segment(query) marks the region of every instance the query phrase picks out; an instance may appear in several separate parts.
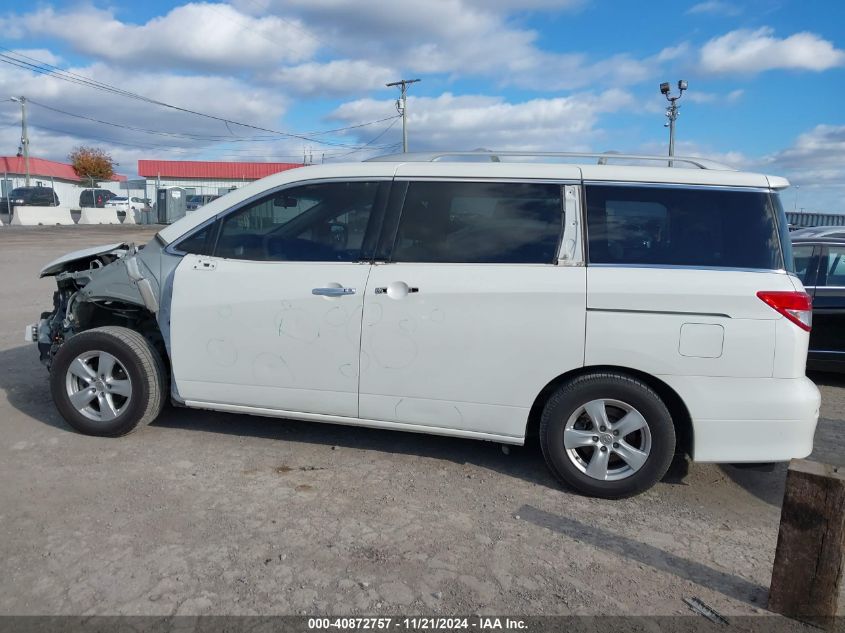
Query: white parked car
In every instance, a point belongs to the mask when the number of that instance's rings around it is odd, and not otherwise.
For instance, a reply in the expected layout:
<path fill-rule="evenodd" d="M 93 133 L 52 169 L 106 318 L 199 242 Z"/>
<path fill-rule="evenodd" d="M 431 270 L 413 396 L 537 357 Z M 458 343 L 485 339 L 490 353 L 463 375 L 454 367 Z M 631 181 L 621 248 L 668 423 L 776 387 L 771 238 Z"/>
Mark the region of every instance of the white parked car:
<path fill-rule="evenodd" d="M 143 211 L 147 206 L 145 201 L 141 198 L 135 197 L 118 196 L 110 198 L 105 204 L 105 208 L 114 208 L 119 211 L 126 212 L 130 210 L 139 211 Z"/>
<path fill-rule="evenodd" d="M 697 462 L 773 462 L 810 454 L 819 408 L 819 391 L 805 376 L 811 301 L 792 270 L 790 239 L 778 191 L 789 185 L 785 179 L 736 171 L 698 159 L 675 158 L 671 169 L 663 157 L 573 156 L 583 164 L 539 163 L 481 152 L 466 154 L 399 155 L 362 163 L 321 165 L 284 172 L 247 185 L 161 230 L 144 248 L 115 244 L 70 254 L 46 266 L 40 275 L 57 277 L 56 308 L 27 330 L 50 370 L 51 392 L 59 411 L 74 428 L 91 435 L 120 436 L 155 419 L 167 399 L 187 407 L 465 437 L 517 445 L 537 434 L 551 473 L 584 494 L 613 498 L 640 493 L 662 478 L 676 453 L 687 453 Z M 651 161 L 651 167 L 604 164 L 618 159 Z"/>

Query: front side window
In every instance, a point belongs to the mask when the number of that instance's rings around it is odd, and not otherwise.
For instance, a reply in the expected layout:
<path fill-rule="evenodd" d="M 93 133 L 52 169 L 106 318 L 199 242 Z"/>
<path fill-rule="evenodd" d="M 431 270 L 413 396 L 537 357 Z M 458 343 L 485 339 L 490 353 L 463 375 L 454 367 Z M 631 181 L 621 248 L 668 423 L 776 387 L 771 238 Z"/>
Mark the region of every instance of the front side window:
<path fill-rule="evenodd" d="M 411 182 L 409 186 L 401 214 L 392 259 L 399 262 L 466 263 L 527 263 L 550 264 L 556 261 L 563 220 L 560 185 L 519 183 L 432 182 Z"/>
<path fill-rule="evenodd" d="M 264 261 L 358 261 L 361 257 L 362 245 L 379 186 L 379 182 L 339 182 L 304 185 L 280 191 L 249 204 L 223 218 L 215 252 L 218 257 Z"/>
<path fill-rule="evenodd" d="M 640 187 L 594 185 L 586 188 L 589 258 L 590 263 L 714 267 L 779 270 L 785 267 L 778 227 L 778 212 L 768 192 L 671 187 Z M 793 264 L 790 250 L 789 267 Z"/>

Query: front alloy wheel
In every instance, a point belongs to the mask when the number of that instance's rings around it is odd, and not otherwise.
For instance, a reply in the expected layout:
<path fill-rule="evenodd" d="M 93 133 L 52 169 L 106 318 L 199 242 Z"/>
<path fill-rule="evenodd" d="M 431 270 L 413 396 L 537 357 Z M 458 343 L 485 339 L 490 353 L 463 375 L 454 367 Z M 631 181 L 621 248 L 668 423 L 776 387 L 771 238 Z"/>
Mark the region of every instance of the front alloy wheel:
<path fill-rule="evenodd" d="M 56 353 L 50 368 L 50 385 L 53 399 L 60 413 L 73 428 L 85 434 L 112 437 L 124 435 L 156 418 L 161 410 L 167 395 L 166 382 L 166 370 L 162 358 L 150 342 L 138 332 L 119 326 L 106 326 L 85 331 L 68 338 Z"/>
<path fill-rule="evenodd" d="M 71 363 L 66 372 L 66 392 L 71 403 L 78 412 L 85 417 L 96 422 L 108 422 L 118 417 L 130 403 L 132 395 L 132 382 L 126 369 L 113 355 L 103 351 L 97 350 L 79 354 Z"/>

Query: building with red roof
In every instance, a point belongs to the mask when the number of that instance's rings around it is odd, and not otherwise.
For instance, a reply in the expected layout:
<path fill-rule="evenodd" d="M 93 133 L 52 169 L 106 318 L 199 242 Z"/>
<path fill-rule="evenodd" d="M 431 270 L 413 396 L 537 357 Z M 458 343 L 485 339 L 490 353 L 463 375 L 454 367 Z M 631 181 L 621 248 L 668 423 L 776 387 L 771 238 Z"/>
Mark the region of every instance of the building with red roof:
<path fill-rule="evenodd" d="M 29 157 L 29 168 L 31 180 L 37 178 L 41 180 L 50 179 L 76 183 L 80 183 L 83 179 L 78 176 L 70 164 L 63 163 L 34 157 Z M 18 177 L 25 178 L 26 170 L 26 160 L 21 156 L 0 157 L 0 169 L 6 177 Z M 127 176 L 115 174 L 111 180 L 116 182 L 125 181 Z"/>
<path fill-rule="evenodd" d="M 178 187 L 185 189 L 187 195 L 222 195 L 249 182 L 287 170 L 302 167 L 302 163 L 238 162 L 203 161 L 138 160 L 138 174 L 145 182 L 145 197 L 155 199 L 157 188 Z"/>
<path fill-rule="evenodd" d="M 29 157 L 29 164 L 30 185 L 52 187 L 55 191 L 62 206 L 78 207 L 79 197 L 83 189 L 92 186 L 89 182 L 79 177 L 70 164 L 33 157 Z M 0 195 L 6 196 L 13 188 L 26 186 L 26 160 L 21 156 L 0 156 Z M 115 174 L 110 181 L 102 182 L 95 185 L 99 188 L 108 189 L 118 193 L 127 179 L 124 175 Z"/>

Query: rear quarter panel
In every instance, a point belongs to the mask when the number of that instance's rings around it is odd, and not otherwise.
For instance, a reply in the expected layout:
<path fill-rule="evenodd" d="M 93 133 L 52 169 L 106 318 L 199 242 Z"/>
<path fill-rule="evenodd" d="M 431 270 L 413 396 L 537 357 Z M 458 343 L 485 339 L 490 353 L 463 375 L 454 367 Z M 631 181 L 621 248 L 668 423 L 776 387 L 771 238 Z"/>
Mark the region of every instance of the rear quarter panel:
<path fill-rule="evenodd" d="M 786 325 L 800 332 L 757 297 L 759 290 L 795 290 L 789 276 L 779 272 L 761 272 L 709 269 L 601 266 L 588 266 L 587 281 L 588 286 L 585 361 L 587 365 L 613 365 L 630 367 L 654 375 L 745 377 L 773 377 L 779 331 Z M 781 333 L 786 355 L 791 357 L 800 352 L 800 345 L 793 342 L 795 332 L 787 330 Z"/>

